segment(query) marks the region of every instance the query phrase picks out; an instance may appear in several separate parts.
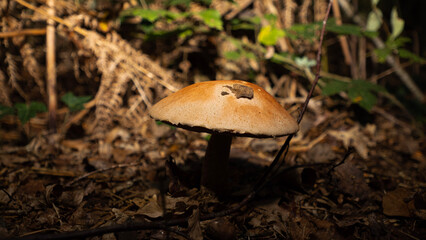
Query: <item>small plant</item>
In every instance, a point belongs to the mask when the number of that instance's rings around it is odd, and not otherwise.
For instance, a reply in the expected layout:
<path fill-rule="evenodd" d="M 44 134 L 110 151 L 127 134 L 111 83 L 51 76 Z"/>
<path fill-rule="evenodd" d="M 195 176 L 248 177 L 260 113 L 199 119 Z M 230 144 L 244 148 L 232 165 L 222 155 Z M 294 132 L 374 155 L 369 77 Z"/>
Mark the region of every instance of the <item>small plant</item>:
<path fill-rule="evenodd" d="M 84 103 L 88 102 L 92 97 L 90 96 L 75 96 L 73 93 L 69 92 L 67 93 L 61 97 L 61 101 L 65 103 L 70 110 L 71 112 L 83 110 L 84 108 Z"/>
<path fill-rule="evenodd" d="M 187 18 L 192 18 L 200 20 L 204 25 L 212 29 L 223 30 L 223 22 L 219 12 L 214 9 L 206 9 L 199 12 L 186 12 L 180 13 L 167 10 L 155 10 L 139 8 L 132 8 L 121 12 L 120 19 L 122 21 L 127 17 L 141 17 L 141 22 L 138 27 L 145 33 L 145 39 L 152 39 L 156 37 L 164 37 L 173 34 L 177 35 L 181 38 L 185 38 L 191 36 L 196 30 L 196 24 L 191 21 L 183 23 L 181 22 Z M 169 26 L 173 26 L 169 29 L 165 30 L 155 28 L 155 22 L 164 21 Z"/>
<path fill-rule="evenodd" d="M 276 26 L 277 17 L 275 15 L 269 14 L 264 17 L 268 20 L 269 24 L 262 27 L 258 35 L 257 40 L 262 44 L 268 46 L 272 46 L 276 44 L 280 38 L 285 36 L 285 31 L 277 27 Z"/>
<path fill-rule="evenodd" d="M 37 113 L 47 112 L 47 108 L 45 104 L 40 102 L 34 101 L 36 102 L 31 102 L 30 104 L 20 103 L 16 103 L 13 107 L 9 107 L 1 105 L 0 106 L 0 118 L 1 118 L 7 115 L 17 115 L 19 120 L 23 124 L 27 123 L 31 118 L 35 117 Z"/>
<path fill-rule="evenodd" d="M 349 82 L 337 81 L 339 80 L 326 79 L 326 84 L 322 88 L 322 95 L 329 96 L 337 94 L 341 92 L 345 92 L 353 103 L 360 105 L 363 108 L 369 112 L 377 102 L 377 93 L 386 91 L 384 88 L 376 84 L 363 80 L 353 80 Z"/>

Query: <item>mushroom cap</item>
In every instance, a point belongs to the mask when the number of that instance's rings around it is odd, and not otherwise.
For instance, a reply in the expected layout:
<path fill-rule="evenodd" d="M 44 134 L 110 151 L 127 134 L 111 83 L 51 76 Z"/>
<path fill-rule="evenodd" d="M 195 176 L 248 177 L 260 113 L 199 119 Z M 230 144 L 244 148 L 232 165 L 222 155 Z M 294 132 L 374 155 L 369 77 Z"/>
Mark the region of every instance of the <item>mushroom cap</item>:
<path fill-rule="evenodd" d="M 228 133 L 241 136 L 262 137 L 269 137 L 289 135 L 298 131 L 298 125 L 294 118 L 268 93 L 262 88 L 254 84 L 248 82 L 237 80 L 218 80 L 197 83 L 186 87 L 176 92 L 161 100 L 152 107 L 149 112 L 152 118 L 189 130 L 213 133 Z"/>

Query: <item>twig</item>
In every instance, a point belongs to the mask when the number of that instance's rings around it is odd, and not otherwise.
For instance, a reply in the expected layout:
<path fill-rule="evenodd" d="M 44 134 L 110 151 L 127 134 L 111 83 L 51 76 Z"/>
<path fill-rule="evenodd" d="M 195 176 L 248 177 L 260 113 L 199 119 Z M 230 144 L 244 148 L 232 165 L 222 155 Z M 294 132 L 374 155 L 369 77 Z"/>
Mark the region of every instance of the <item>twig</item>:
<path fill-rule="evenodd" d="M 337 163 L 333 164 L 333 165 L 329 170 L 327 174 L 331 179 L 331 172 L 337 167 L 345 163 L 345 162 L 350 155 L 354 152 L 354 148 L 350 147 L 346 152 L 341 161 Z"/>
<path fill-rule="evenodd" d="M 57 22 L 66 26 L 73 31 L 74 31 L 82 35 L 82 36 L 86 36 L 87 35 L 87 31 L 85 29 L 75 26 L 74 26 L 68 22 L 60 18 L 50 14 L 46 11 L 40 8 L 34 6 L 23 0 L 13 0 L 24 6 L 49 18 Z"/>
<path fill-rule="evenodd" d="M 377 80 L 385 77 L 395 72 L 395 70 L 394 68 L 390 68 L 378 74 L 372 76 L 369 80 L 375 83 L 377 83 Z M 399 65 L 403 68 L 405 68 L 413 64 L 413 62 L 408 61 L 403 63 L 402 63 Z"/>
<path fill-rule="evenodd" d="M 294 134 L 290 134 L 287 138 L 285 142 L 277 154 L 274 160 L 265 172 L 263 176 L 258 180 L 253 189 L 242 201 L 233 208 L 218 213 L 214 213 L 207 215 L 201 217 L 200 219 L 203 220 L 212 219 L 207 217 L 209 217 L 214 215 L 215 217 L 224 216 L 237 211 L 251 200 L 252 200 L 257 193 L 261 190 L 266 183 L 269 176 L 278 169 L 277 165 L 281 164 L 281 159 L 285 159 L 288 152 L 289 145 L 291 140 L 294 136 Z M 319 79 L 321 66 L 321 52 L 323 40 L 325 32 L 326 23 L 329 15 L 333 0 L 330 0 L 324 20 L 320 36 L 319 47 L 316 58 L 316 75 L 310 90 L 302 107 L 302 109 L 297 120 L 299 124 L 303 118 L 305 112 Z"/>
<path fill-rule="evenodd" d="M 55 39 L 55 21 L 49 18 L 47 19 L 46 36 L 46 72 L 48 96 L 48 113 L 49 111 L 48 123 L 49 133 L 56 133 L 56 119 L 57 103 L 56 84 L 57 80 L 56 75 L 56 57 L 55 52 L 56 46 Z M 47 2 L 48 8 L 47 13 L 51 16 L 55 16 L 55 0 L 48 0 Z M 50 145 L 55 143 L 54 137 L 50 135 L 49 140 Z"/>
<path fill-rule="evenodd" d="M 312 84 L 311 88 L 301 109 L 297 122 L 300 124 L 307 109 L 307 107 L 317 84 L 319 79 L 321 67 L 321 57 L 323 40 L 325 32 L 326 23 L 329 15 L 333 0 L 330 0 L 325 17 L 323 21 L 320 37 L 319 43 L 319 47 L 316 58 L 316 71 L 315 78 Z M 278 168 L 277 165 L 281 165 L 281 162 L 286 158 L 288 151 L 289 145 L 291 140 L 295 134 L 290 134 L 287 138 L 285 142 L 280 149 L 277 154 L 274 160 L 271 164 L 269 168 L 265 171 L 264 175 L 259 179 L 254 188 L 247 198 L 250 197 L 254 197 L 259 190 L 266 184 L 268 178 L 275 173 Z"/>
<path fill-rule="evenodd" d="M 32 35 L 44 35 L 46 34 L 46 30 L 45 28 L 41 28 L 41 29 L 36 28 L 34 29 L 25 29 L 17 31 L 9 32 L 0 32 L 0 38 L 8 38 L 21 36 Z"/>
<path fill-rule="evenodd" d="M 346 65 L 351 65 L 352 61 L 351 54 L 346 36 L 340 35 L 342 36 L 338 36 L 339 41 L 341 46 L 345 61 Z M 341 26 L 342 24 L 340 9 L 338 2 L 339 1 L 334 1 L 332 6 L 335 19 L 336 19 L 336 25 Z"/>

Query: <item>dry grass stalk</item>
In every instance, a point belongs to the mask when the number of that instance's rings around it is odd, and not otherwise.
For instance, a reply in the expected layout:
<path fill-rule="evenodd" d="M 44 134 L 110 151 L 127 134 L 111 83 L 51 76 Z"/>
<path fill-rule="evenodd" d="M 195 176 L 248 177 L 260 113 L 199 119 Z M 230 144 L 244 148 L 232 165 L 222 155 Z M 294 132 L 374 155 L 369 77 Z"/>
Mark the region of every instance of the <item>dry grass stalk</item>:
<path fill-rule="evenodd" d="M 342 50 L 344 56 L 345 62 L 348 66 L 351 66 L 352 64 L 351 54 L 346 36 L 339 36 L 339 40 Z M 333 10 L 334 16 L 336 20 L 336 24 L 338 25 L 342 25 L 342 21 L 340 12 L 340 8 L 338 2 L 339 1 L 334 1 L 332 7 L 333 5 Z"/>
<path fill-rule="evenodd" d="M 9 93 L 10 92 L 9 88 L 6 83 L 6 79 L 4 74 L 0 69 L 0 103 L 3 105 L 10 106 L 12 105 L 11 101 L 9 97 L 10 96 Z"/>
<path fill-rule="evenodd" d="M 289 28 L 294 24 L 294 20 L 295 12 L 298 6 L 295 2 L 294 0 L 284 0 L 284 7 L 282 11 L 283 15 L 283 19 L 282 20 L 284 28 Z"/>
<path fill-rule="evenodd" d="M 112 34 L 105 38 L 94 32 L 89 32 L 84 39 L 84 46 L 92 51 L 98 57 L 97 64 L 98 68 L 102 73 L 101 85 L 96 96 L 96 123 L 95 132 L 102 132 L 107 129 L 115 117 L 114 113 L 118 111 L 123 103 L 123 97 L 128 88 L 128 82 L 132 81 L 136 91 L 140 97 L 136 102 L 141 103 L 143 102 L 145 106 L 150 107 L 154 99 L 147 94 L 149 88 L 155 87 L 156 82 L 160 82 L 167 86 L 173 91 L 177 89 L 166 82 L 171 82 L 172 77 L 170 73 L 151 60 L 145 55 L 132 48 L 126 41 L 122 39 L 116 34 Z M 137 107 L 134 101 L 126 113 L 125 117 L 136 116 L 131 114 Z"/>
<path fill-rule="evenodd" d="M 325 15 L 327 10 L 327 6 L 328 4 L 327 0 L 315 0 L 314 3 L 314 19 L 316 22 L 321 21 L 322 21 Z"/>
<path fill-rule="evenodd" d="M 33 29 L 23 29 L 18 31 L 6 32 L 0 32 L 0 38 L 7 38 L 24 36 L 29 35 L 43 35 L 46 33 L 46 29 L 44 28 L 35 28 Z"/>
<path fill-rule="evenodd" d="M 303 0 L 303 2 L 300 7 L 298 15 L 300 23 L 305 24 L 309 23 L 308 15 L 309 13 L 309 8 L 311 5 L 311 0 Z"/>
<path fill-rule="evenodd" d="M 56 51 L 55 22 L 51 19 L 47 19 L 46 40 L 46 76 L 48 95 L 48 107 L 49 115 L 48 119 L 49 125 L 49 133 L 56 133 L 56 119 L 57 103 L 56 84 L 57 80 L 56 75 L 56 56 L 55 49 Z M 47 11 L 50 16 L 55 16 L 55 0 L 47 0 L 48 9 Z M 54 142 L 53 138 L 49 138 L 50 143 Z"/>
<path fill-rule="evenodd" d="M 23 66 L 25 69 L 34 79 L 39 88 L 40 94 L 44 97 L 46 97 L 45 84 L 43 78 L 43 74 L 41 71 L 44 67 L 40 65 L 34 55 L 34 50 L 29 43 L 25 43 L 20 50 L 21 55 L 23 59 Z"/>
<path fill-rule="evenodd" d="M 18 68 L 16 63 L 15 58 L 11 53 L 7 52 L 6 51 L 6 56 L 5 61 L 8 66 L 7 67 L 7 72 L 9 76 L 9 83 L 12 87 L 12 88 L 16 90 L 21 97 L 22 97 L 27 101 L 29 101 L 29 98 L 25 92 L 21 87 L 18 82 L 18 80 L 20 77 L 19 73 L 18 72 Z"/>
<path fill-rule="evenodd" d="M 140 98 L 145 104 L 145 106 L 150 106 L 153 99 L 147 93 L 149 88 L 154 87 L 159 83 L 170 91 L 177 91 L 179 88 L 172 85 L 172 74 L 154 62 L 147 56 L 135 50 L 124 40 L 114 33 L 109 35 L 105 38 L 97 33 L 82 28 L 73 24 L 82 24 L 79 22 L 71 23 L 48 13 L 42 8 L 38 8 L 22 0 L 14 0 L 17 2 L 31 9 L 44 16 L 66 26 L 84 37 L 82 46 L 93 53 L 98 58 L 97 62 L 97 66 L 102 75 L 101 84 L 96 97 L 96 123 L 93 129 L 94 132 L 101 133 L 108 128 L 117 112 L 123 104 L 123 97 L 128 88 L 128 82 L 132 81 Z M 134 110 L 136 107 L 132 105 L 130 109 Z"/>

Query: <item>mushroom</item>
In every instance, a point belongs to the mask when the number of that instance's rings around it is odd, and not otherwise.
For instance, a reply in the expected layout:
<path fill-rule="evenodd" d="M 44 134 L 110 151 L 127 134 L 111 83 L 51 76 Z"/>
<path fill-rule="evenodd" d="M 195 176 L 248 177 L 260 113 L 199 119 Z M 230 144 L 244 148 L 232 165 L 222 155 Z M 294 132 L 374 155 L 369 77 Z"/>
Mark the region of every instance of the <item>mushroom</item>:
<path fill-rule="evenodd" d="M 273 97 L 260 87 L 248 82 L 237 80 L 218 80 L 196 83 L 186 87 L 157 102 L 148 112 L 153 118 L 187 130 L 210 133 L 211 135 L 202 165 L 201 184 L 218 194 L 225 194 L 228 187 L 228 162 L 232 136 L 241 136 L 261 138 L 289 135 L 298 131 L 298 124 L 294 119 Z"/>

